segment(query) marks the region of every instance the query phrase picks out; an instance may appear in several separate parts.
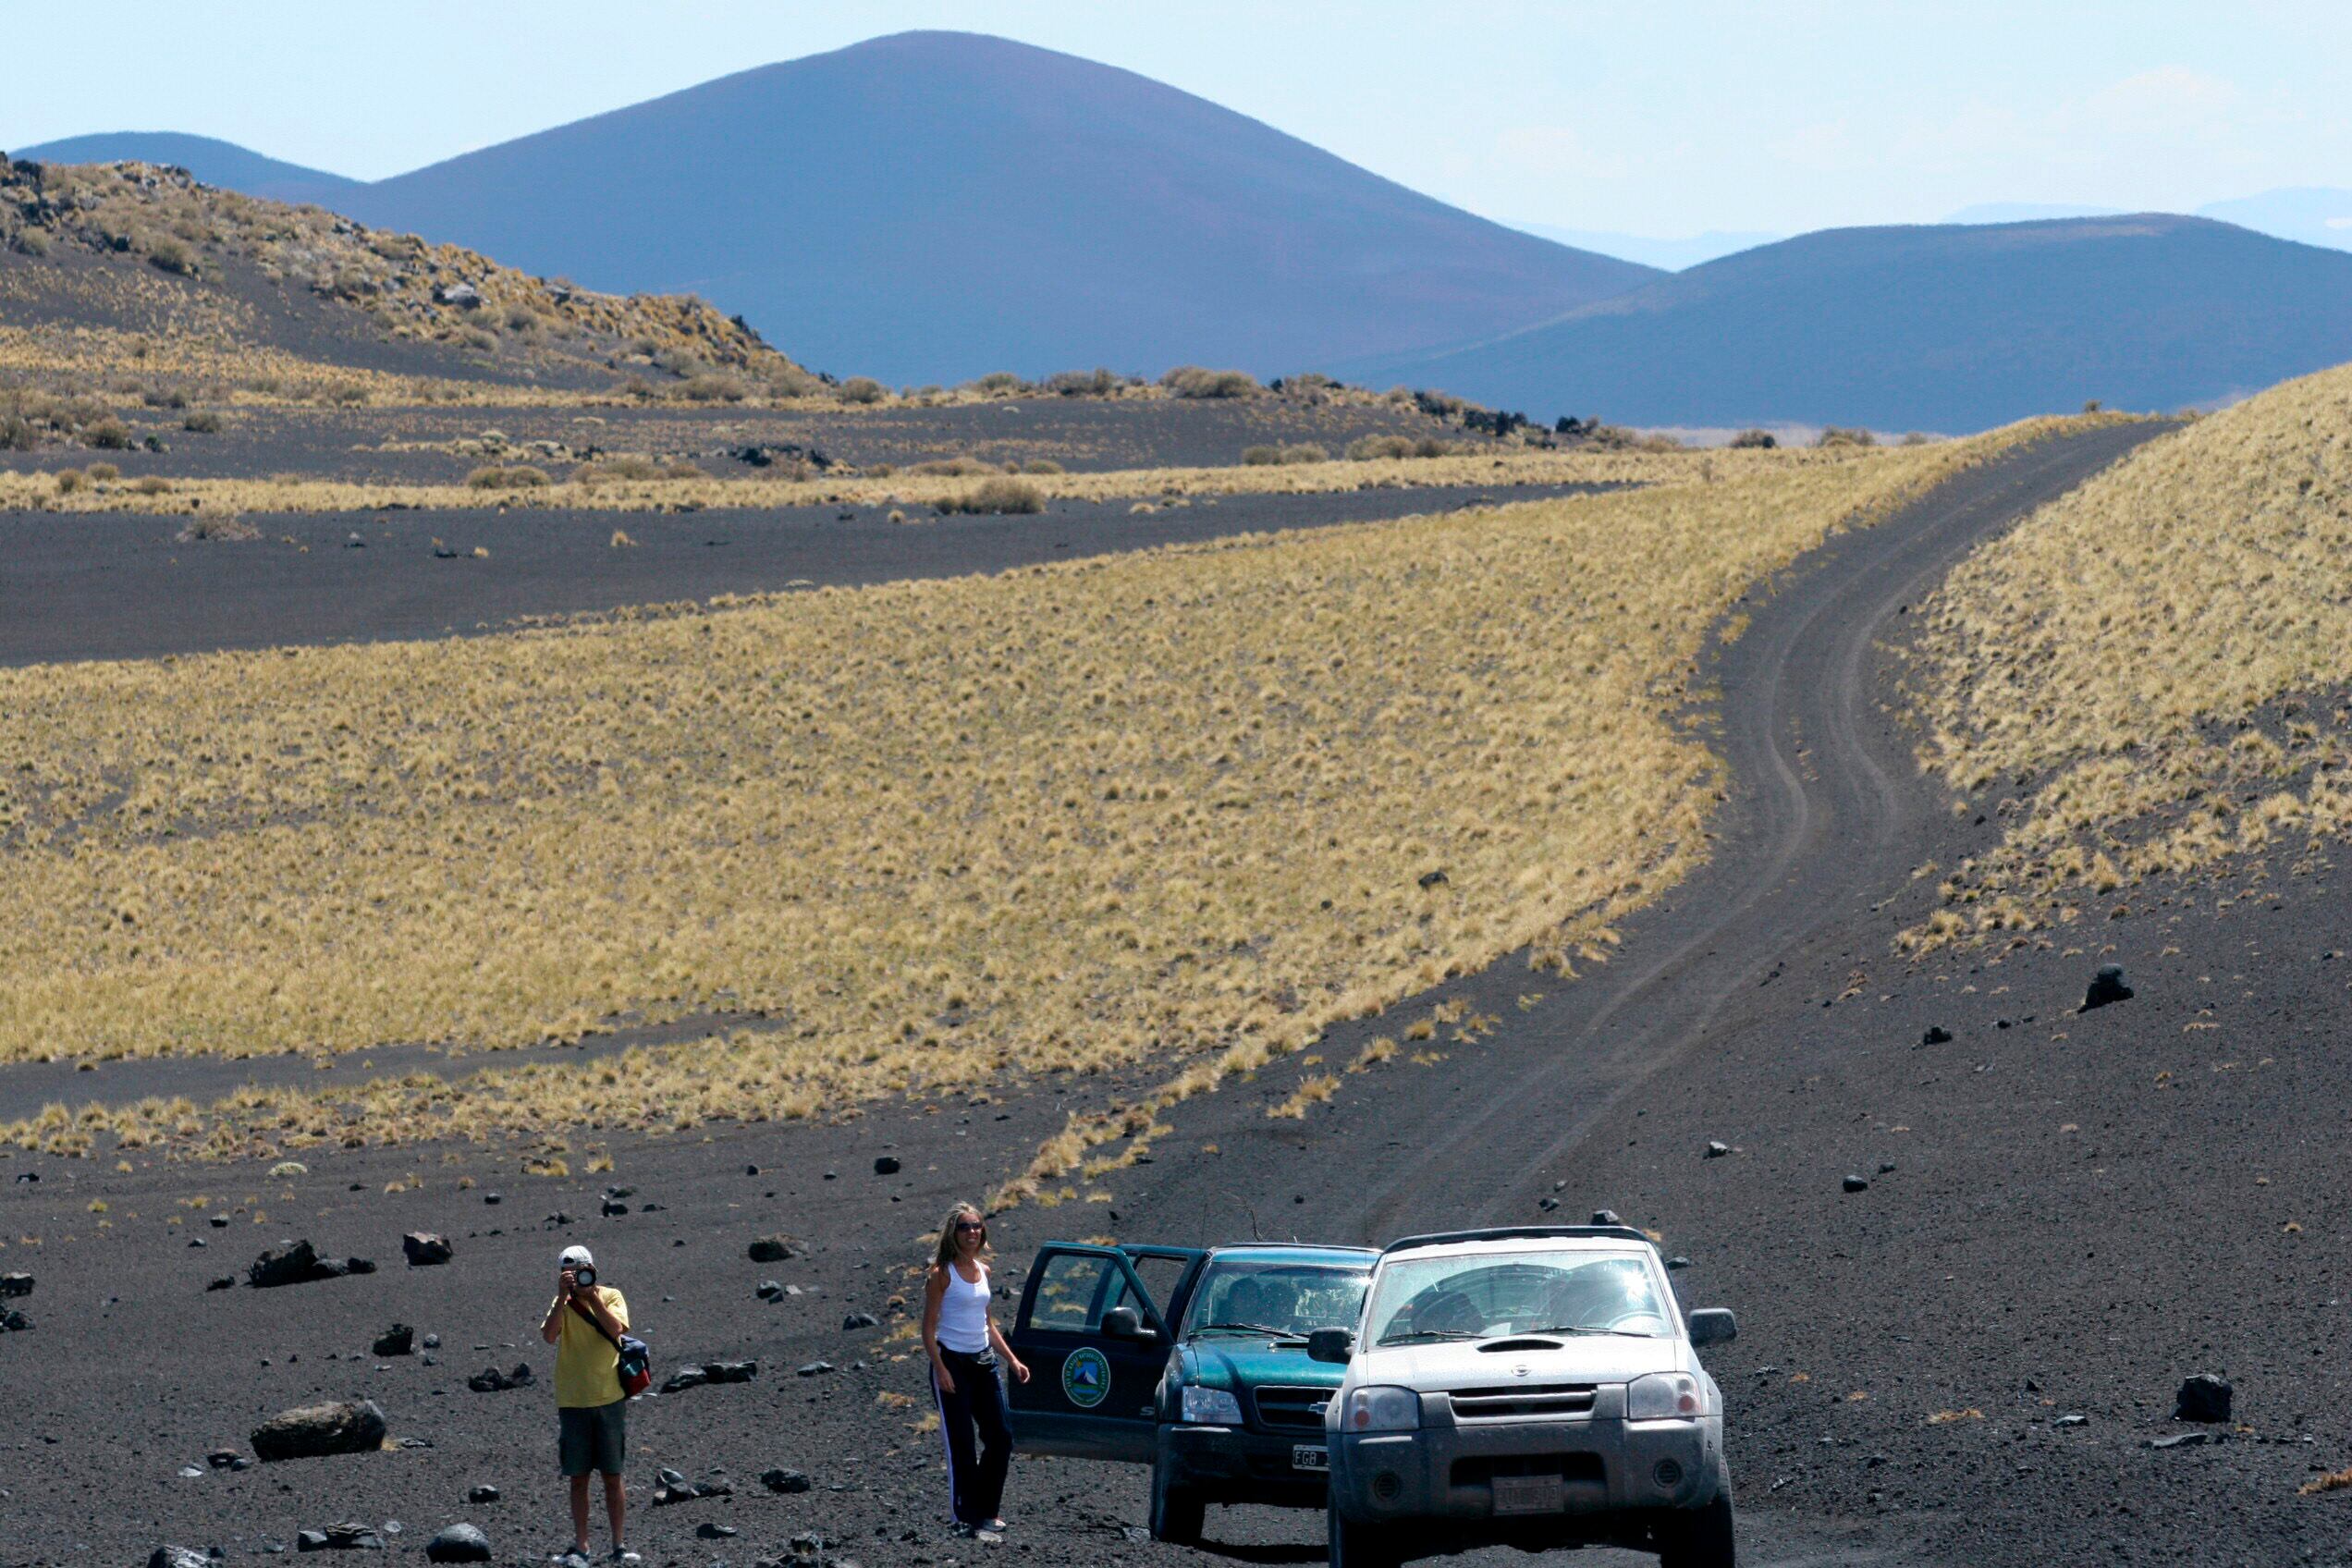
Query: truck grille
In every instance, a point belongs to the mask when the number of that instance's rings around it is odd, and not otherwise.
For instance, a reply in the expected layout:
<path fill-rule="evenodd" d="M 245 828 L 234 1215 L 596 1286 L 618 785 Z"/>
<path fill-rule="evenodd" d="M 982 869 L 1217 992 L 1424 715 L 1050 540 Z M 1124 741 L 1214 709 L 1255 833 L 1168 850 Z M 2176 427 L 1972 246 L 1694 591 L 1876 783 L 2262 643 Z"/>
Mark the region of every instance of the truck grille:
<path fill-rule="evenodd" d="M 1455 1461 L 1451 1467 L 1451 1483 L 1455 1487 L 1490 1486 L 1497 1476 L 1560 1476 L 1563 1482 L 1603 1482 L 1606 1473 L 1601 1456 L 1594 1452 L 1464 1457 Z"/>
<path fill-rule="evenodd" d="M 1449 1398 L 1457 1421 L 1505 1420 L 1536 1417 L 1578 1416 L 1589 1414 L 1595 1402 L 1595 1387 L 1582 1384 L 1525 1384 L 1471 1388 L 1454 1390 Z"/>
<path fill-rule="evenodd" d="M 1255 1397 L 1260 1424 L 1278 1430 L 1323 1432 L 1325 1426 L 1325 1408 L 1333 1392 L 1329 1389 L 1272 1386 L 1257 1389 Z"/>

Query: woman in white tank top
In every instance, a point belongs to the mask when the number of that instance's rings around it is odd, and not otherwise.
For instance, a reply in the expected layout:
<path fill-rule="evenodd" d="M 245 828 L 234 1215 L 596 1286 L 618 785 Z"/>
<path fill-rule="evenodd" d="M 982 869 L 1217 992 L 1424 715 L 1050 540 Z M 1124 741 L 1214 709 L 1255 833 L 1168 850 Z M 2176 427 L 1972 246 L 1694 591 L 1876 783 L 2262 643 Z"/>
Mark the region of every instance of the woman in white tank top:
<path fill-rule="evenodd" d="M 997 1368 L 998 1356 L 1017 1379 L 1026 1383 L 1030 1375 L 992 1321 L 986 1219 L 969 1204 L 958 1204 L 942 1227 L 926 1287 L 922 1338 L 931 1363 L 933 1387 L 948 1463 L 951 1513 L 958 1534 L 1004 1530 L 1006 1522 L 998 1514 L 1012 1449 L 1009 1416 Z"/>

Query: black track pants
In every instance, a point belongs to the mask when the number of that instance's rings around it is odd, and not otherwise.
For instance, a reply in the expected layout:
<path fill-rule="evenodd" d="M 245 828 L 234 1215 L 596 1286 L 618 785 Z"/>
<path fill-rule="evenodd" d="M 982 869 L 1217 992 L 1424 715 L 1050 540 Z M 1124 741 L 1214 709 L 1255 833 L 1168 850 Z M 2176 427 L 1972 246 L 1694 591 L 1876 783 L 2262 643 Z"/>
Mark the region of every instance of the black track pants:
<path fill-rule="evenodd" d="M 956 1387 L 952 1394 L 940 1390 L 935 1374 L 933 1384 L 948 1460 L 952 1515 L 958 1522 L 982 1525 L 998 1515 L 1011 1453 L 1011 1438 L 1005 1398 L 996 1367 L 981 1366 L 976 1356 L 941 1346 L 938 1352 Z M 975 1455 L 975 1427 L 979 1448 Z"/>

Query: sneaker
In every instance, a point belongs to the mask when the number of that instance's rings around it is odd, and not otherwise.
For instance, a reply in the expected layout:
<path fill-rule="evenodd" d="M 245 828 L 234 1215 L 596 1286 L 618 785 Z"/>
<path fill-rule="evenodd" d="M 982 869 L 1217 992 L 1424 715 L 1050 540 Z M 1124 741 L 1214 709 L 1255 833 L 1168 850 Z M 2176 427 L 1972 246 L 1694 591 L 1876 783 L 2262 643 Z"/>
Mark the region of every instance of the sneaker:
<path fill-rule="evenodd" d="M 976 1525 L 964 1522 L 959 1521 L 951 1526 L 951 1536 L 957 1538 L 974 1538 L 978 1533 Z"/>
<path fill-rule="evenodd" d="M 617 1544 L 608 1555 L 608 1562 L 622 1568 L 632 1568 L 643 1562 L 639 1553 Z"/>
<path fill-rule="evenodd" d="M 589 1549 L 570 1545 L 548 1555 L 547 1561 L 551 1563 L 573 1565 L 573 1568 L 585 1568 L 592 1559 Z"/>
<path fill-rule="evenodd" d="M 1001 1534 L 1009 1528 L 1005 1519 L 999 1516 L 988 1520 L 979 1527 L 983 1529 Z"/>

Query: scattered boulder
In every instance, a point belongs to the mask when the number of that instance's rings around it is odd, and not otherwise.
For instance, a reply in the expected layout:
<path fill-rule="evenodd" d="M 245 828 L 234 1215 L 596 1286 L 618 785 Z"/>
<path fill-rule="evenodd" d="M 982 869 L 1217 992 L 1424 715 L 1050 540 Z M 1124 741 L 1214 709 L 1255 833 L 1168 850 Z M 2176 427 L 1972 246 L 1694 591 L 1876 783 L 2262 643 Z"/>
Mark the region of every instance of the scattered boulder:
<path fill-rule="evenodd" d="M 690 1482 L 680 1472 L 664 1467 L 658 1473 L 659 1483 L 652 1497 L 653 1505 L 661 1506 L 699 1500 L 732 1496 L 731 1483 L 720 1476 L 699 1482 Z"/>
<path fill-rule="evenodd" d="M 1842 1184 L 1843 1191 L 1848 1194 L 1858 1194 L 1868 1190 L 1869 1183 L 1868 1180 L 1858 1175 L 1849 1174 L 1843 1178 Z"/>
<path fill-rule="evenodd" d="M 440 1336 L 436 1333 L 428 1333 L 423 1338 L 422 1344 L 427 1350 L 439 1349 L 441 1342 Z"/>
<path fill-rule="evenodd" d="M 762 1472 L 759 1480 L 771 1492 L 789 1495 L 806 1492 L 812 1489 L 812 1481 L 805 1474 L 790 1469 L 777 1467 Z"/>
<path fill-rule="evenodd" d="M 1667 1258 L 1667 1268 L 1671 1270 L 1681 1270 L 1690 1267 L 1691 1261 L 1687 1256 L 1677 1255 Z"/>
<path fill-rule="evenodd" d="M 879 1319 L 874 1315 L 864 1312 L 853 1312 L 845 1316 L 842 1325 L 843 1331 L 851 1331 L 878 1328 Z"/>
<path fill-rule="evenodd" d="M 710 1379 L 703 1367 L 696 1366 L 680 1368 L 664 1381 L 657 1391 L 665 1395 L 677 1393 L 707 1383 Z"/>
<path fill-rule="evenodd" d="M 420 1231 L 404 1234 L 402 1244 L 407 1262 L 410 1268 L 436 1266 L 447 1263 L 454 1256 L 454 1248 L 446 1237 L 438 1234 Z"/>
<path fill-rule="evenodd" d="M 230 1290 L 234 1289 L 236 1281 L 234 1276 L 224 1276 L 215 1278 L 207 1283 L 205 1289 L 207 1292 Z"/>
<path fill-rule="evenodd" d="M 494 1366 L 468 1378 L 467 1387 L 473 1391 L 482 1392 L 504 1391 L 532 1386 L 534 1381 L 533 1374 L 528 1363 L 518 1363 L 511 1373 L 502 1373 Z"/>
<path fill-rule="evenodd" d="M 373 1261 L 358 1256 L 339 1259 L 321 1257 L 308 1240 L 281 1243 L 278 1247 L 265 1250 L 247 1269 L 248 1283 L 256 1288 L 270 1288 L 341 1277 L 352 1274 L 373 1274 L 376 1268 Z"/>
<path fill-rule="evenodd" d="M 2150 1439 L 2147 1445 L 2151 1449 L 2162 1450 L 2205 1445 L 2211 1435 L 2202 1431 L 2194 1431 Z"/>
<path fill-rule="evenodd" d="M 698 1537 L 705 1539 L 722 1539 L 735 1537 L 738 1533 L 738 1527 L 712 1521 L 705 1521 L 697 1525 L 695 1533 Z"/>
<path fill-rule="evenodd" d="M 23 1298 L 31 1294 L 35 1287 L 35 1277 L 27 1272 L 12 1272 L 0 1275 L 0 1298 Z"/>
<path fill-rule="evenodd" d="M 1618 1226 L 1623 1223 L 1615 1211 L 1604 1208 L 1593 1211 L 1590 1223 L 1595 1226 Z"/>
<path fill-rule="evenodd" d="M 189 1548 L 166 1544 L 156 1547 L 148 1560 L 147 1568 L 214 1568 L 214 1561 L 206 1552 Z"/>
<path fill-rule="evenodd" d="M 2088 1425 L 2088 1417 L 2080 1413 L 2064 1415 L 2056 1418 L 2052 1425 L 2058 1428 L 2070 1428 L 2082 1427 Z"/>
<path fill-rule="evenodd" d="M 484 1562 L 491 1561 L 493 1555 L 491 1546 L 484 1532 L 471 1524 L 458 1522 L 442 1529 L 427 1543 L 426 1555 L 432 1562 Z"/>
<path fill-rule="evenodd" d="M 2203 1423 L 2227 1423 L 2231 1418 L 2235 1388 L 2224 1378 L 2208 1373 L 2187 1377 L 2178 1387 L 2174 1419 Z"/>
<path fill-rule="evenodd" d="M 1433 870 L 1420 876 L 1417 879 L 1417 886 L 1424 889 L 1448 884 L 1450 879 L 1444 870 Z"/>
<path fill-rule="evenodd" d="M 888 1175 L 899 1173 L 902 1168 L 900 1160 L 897 1157 L 885 1155 L 876 1158 L 874 1162 L 874 1172 L 878 1175 Z"/>
<path fill-rule="evenodd" d="M 242 1467 L 240 1464 L 242 1457 L 237 1451 L 228 1449 L 216 1449 L 208 1452 L 206 1456 L 207 1465 L 215 1469 Z"/>
<path fill-rule="evenodd" d="M 757 1298 L 764 1301 L 774 1302 L 782 1300 L 786 1293 L 786 1289 L 779 1281 L 767 1280 L 760 1282 L 755 1291 Z"/>
<path fill-rule="evenodd" d="M 2107 964 L 2098 969 L 2089 984 L 2080 1011 L 2087 1011 L 2131 998 L 2136 993 L 2126 981 L 2125 971 L 2120 965 Z"/>
<path fill-rule="evenodd" d="M 250 1442 L 255 1456 L 265 1463 L 290 1459 L 375 1451 L 383 1445 L 387 1431 L 383 1413 L 373 1401 L 355 1401 L 294 1408 L 272 1416 L 253 1430 Z"/>
<path fill-rule="evenodd" d="M 412 1327 L 405 1324 L 395 1323 L 372 1342 L 372 1354 L 380 1356 L 393 1356 L 407 1355 L 412 1353 L 414 1342 L 414 1331 Z"/>
<path fill-rule="evenodd" d="M 799 1366 L 796 1369 L 796 1377 L 806 1378 L 830 1373 L 835 1370 L 831 1364 L 821 1359 Z"/>
<path fill-rule="evenodd" d="M 384 1540 L 374 1526 L 357 1521 L 326 1525 L 322 1529 L 297 1531 L 297 1550 L 304 1552 L 330 1550 L 384 1550 Z"/>
<path fill-rule="evenodd" d="M 472 285 L 462 282 L 436 286 L 432 296 L 435 302 L 467 310 L 477 309 L 483 302 L 483 296 Z"/>
<path fill-rule="evenodd" d="M 665 1394 L 673 1393 L 706 1384 L 738 1383 L 751 1380 L 756 1374 L 758 1365 L 755 1359 L 735 1362 L 715 1362 L 681 1367 L 666 1379 L 658 1391 Z"/>
<path fill-rule="evenodd" d="M 1555 1211 L 1560 1206 L 1560 1200 L 1554 1196 L 1547 1194 L 1538 1198 L 1538 1208 L 1546 1212 Z"/>
<path fill-rule="evenodd" d="M 501 1499 L 500 1489 L 494 1485 L 481 1484 L 469 1488 L 467 1500 L 470 1503 L 482 1504 L 496 1502 Z"/>
<path fill-rule="evenodd" d="M 1719 1141 L 1709 1140 L 1705 1146 L 1703 1158 L 1710 1159 L 1727 1157 L 1732 1151 L 1729 1145 Z"/>
<path fill-rule="evenodd" d="M 605 1218 L 626 1216 L 630 1212 L 629 1206 L 624 1202 L 611 1198 L 602 1200 L 600 1211 Z"/>
<path fill-rule="evenodd" d="M 29 1332 L 32 1327 L 31 1320 L 20 1311 L 14 1309 L 0 1309 L 0 1332 Z"/>
<path fill-rule="evenodd" d="M 1949 1030 L 1940 1025 L 1928 1027 L 1921 1038 L 1922 1046 L 1933 1046 L 1950 1043 L 1954 1037 Z"/>
<path fill-rule="evenodd" d="M 748 1255 L 752 1261 L 766 1263 L 786 1261 L 799 1254 L 801 1244 L 794 1239 L 780 1232 L 756 1238 L 749 1246 Z"/>

